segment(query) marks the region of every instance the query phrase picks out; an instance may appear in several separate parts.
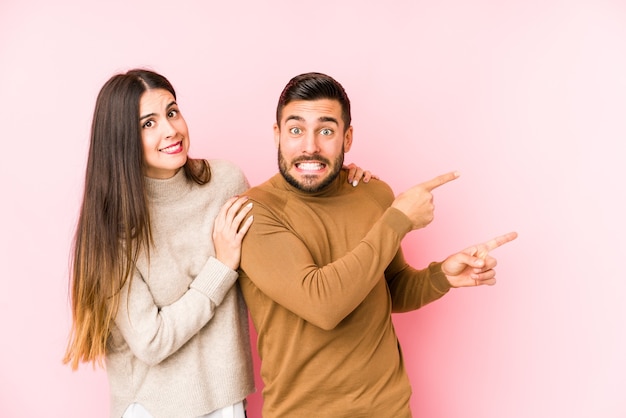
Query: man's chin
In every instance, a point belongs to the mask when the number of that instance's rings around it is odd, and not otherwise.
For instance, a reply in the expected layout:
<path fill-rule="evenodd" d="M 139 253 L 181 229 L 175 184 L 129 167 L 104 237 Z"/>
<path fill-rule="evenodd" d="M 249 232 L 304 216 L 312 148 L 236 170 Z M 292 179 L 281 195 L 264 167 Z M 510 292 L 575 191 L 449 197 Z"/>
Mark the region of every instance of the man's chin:
<path fill-rule="evenodd" d="M 314 179 L 308 179 L 304 178 L 306 179 L 295 180 L 296 185 L 294 186 L 299 189 L 306 192 L 316 192 L 327 185 L 324 182 L 318 179 L 312 180 Z"/>
<path fill-rule="evenodd" d="M 287 182 L 294 187 L 302 191 L 310 193 L 314 193 L 319 191 L 328 186 L 332 181 L 328 176 L 324 177 L 317 175 L 306 175 L 294 176 L 288 173 L 282 173 Z"/>

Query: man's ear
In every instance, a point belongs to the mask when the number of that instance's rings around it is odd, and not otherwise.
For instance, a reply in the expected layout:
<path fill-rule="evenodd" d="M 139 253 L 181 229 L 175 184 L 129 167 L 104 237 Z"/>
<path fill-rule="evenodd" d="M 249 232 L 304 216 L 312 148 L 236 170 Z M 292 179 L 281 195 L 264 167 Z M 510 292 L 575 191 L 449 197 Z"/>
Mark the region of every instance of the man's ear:
<path fill-rule="evenodd" d="M 349 126 L 344 135 L 344 152 L 348 152 L 350 149 L 352 145 L 353 137 L 353 127 Z"/>
<path fill-rule="evenodd" d="M 280 134 L 280 128 L 278 124 L 276 122 L 273 127 L 274 133 L 274 140 L 276 148 L 280 147 L 279 146 Z"/>

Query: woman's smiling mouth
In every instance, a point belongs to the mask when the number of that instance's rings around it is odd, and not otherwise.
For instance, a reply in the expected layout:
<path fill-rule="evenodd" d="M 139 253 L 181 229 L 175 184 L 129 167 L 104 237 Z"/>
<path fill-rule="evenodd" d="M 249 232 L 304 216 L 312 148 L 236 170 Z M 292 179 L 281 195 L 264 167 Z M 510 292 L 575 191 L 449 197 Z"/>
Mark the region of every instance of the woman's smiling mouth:
<path fill-rule="evenodd" d="M 180 141 L 176 143 L 169 146 L 165 148 L 159 149 L 159 152 L 163 152 L 167 154 L 175 154 L 181 152 L 183 148 L 182 145 L 182 141 Z"/>

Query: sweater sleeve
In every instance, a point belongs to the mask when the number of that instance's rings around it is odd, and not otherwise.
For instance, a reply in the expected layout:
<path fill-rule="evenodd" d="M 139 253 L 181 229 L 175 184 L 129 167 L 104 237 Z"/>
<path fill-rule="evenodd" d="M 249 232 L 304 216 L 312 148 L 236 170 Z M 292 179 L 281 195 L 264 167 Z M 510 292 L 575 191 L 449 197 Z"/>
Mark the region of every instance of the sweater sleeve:
<path fill-rule="evenodd" d="M 398 252 L 386 270 L 385 273 L 392 300 L 392 306 L 393 312 L 405 312 L 418 309 L 427 304 L 438 299 L 447 293 L 451 287 L 445 275 L 442 271 L 440 262 L 430 264 L 427 268 L 419 270 L 413 268 L 406 262 L 401 248 Z"/>
<path fill-rule="evenodd" d="M 175 352 L 201 329 L 214 315 L 217 308 L 238 277 L 237 273 L 214 258 L 210 257 L 198 276 L 193 280 L 188 290 L 177 300 L 166 306 L 157 306 L 148 286 L 138 271 L 125 285 L 121 292 L 119 309 L 115 319 L 115 323 L 126 342 L 137 358 L 150 365 L 158 364 Z"/>
<path fill-rule="evenodd" d="M 401 212 L 393 208 L 388 208 L 354 249 L 338 259 L 324 266 L 317 266 L 309 250 L 299 237 L 295 234 L 272 212 L 255 203 L 254 222 L 243 243 L 242 269 L 256 287 L 274 301 L 310 323 L 326 330 L 333 329 L 361 303 L 383 276 L 385 269 L 394 257 L 404 236 L 410 229 L 410 222 Z"/>

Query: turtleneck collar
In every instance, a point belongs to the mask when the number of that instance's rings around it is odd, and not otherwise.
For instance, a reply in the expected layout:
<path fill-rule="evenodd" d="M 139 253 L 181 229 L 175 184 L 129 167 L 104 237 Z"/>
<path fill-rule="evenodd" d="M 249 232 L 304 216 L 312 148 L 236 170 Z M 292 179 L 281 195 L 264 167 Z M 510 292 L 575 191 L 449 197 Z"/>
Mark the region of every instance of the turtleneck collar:
<path fill-rule="evenodd" d="M 191 185 L 187 178 L 182 167 L 173 177 L 166 179 L 157 179 L 144 177 L 147 196 L 150 201 L 157 202 L 170 202 L 178 200 L 190 190 Z"/>

